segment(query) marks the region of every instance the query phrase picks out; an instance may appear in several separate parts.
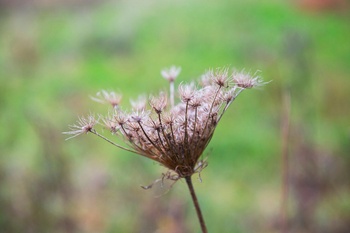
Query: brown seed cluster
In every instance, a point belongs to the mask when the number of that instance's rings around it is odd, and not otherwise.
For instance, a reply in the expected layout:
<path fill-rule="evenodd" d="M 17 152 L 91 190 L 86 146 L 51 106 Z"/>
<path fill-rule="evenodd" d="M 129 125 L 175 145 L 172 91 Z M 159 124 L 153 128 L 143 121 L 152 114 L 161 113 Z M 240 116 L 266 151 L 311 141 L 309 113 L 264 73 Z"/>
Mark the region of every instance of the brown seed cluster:
<path fill-rule="evenodd" d="M 136 101 L 131 101 L 133 108 L 129 114 L 118 107 L 122 96 L 113 92 L 110 93 L 103 91 L 101 96 L 105 98 L 104 102 L 110 103 L 114 109 L 112 115 L 103 118 L 103 123 L 114 135 L 121 136 L 129 146 L 124 147 L 112 142 L 97 132 L 92 123 L 96 122 L 90 115 L 88 121 L 80 119 L 80 126 L 74 125 L 73 130 L 66 133 L 75 136 L 85 132 L 91 132 L 101 137 L 116 146 L 146 157 L 158 162 L 174 172 L 178 178 L 188 177 L 204 168 L 207 163 L 200 158 L 211 139 L 215 129 L 221 118 L 230 105 L 243 90 L 264 84 L 260 77 L 253 77 L 246 73 L 235 72 L 229 73 L 229 69 L 210 70 L 203 75 L 198 85 L 194 83 L 179 85 L 178 90 L 179 103 L 173 104 L 174 94 L 174 81 L 180 72 L 180 68 L 172 67 L 168 70 L 163 70 L 161 74 L 170 82 L 170 99 L 165 93 L 161 93 L 157 96 L 151 96 L 146 104 L 146 99 L 141 97 Z"/>

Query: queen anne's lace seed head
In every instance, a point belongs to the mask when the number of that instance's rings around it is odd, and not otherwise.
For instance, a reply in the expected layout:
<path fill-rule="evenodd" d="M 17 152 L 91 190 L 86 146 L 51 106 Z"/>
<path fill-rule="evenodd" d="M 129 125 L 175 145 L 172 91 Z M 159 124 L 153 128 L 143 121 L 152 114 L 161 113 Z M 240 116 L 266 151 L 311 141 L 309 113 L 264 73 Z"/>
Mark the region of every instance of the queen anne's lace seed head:
<path fill-rule="evenodd" d="M 129 147 L 127 148 L 114 144 L 118 147 L 144 156 L 158 162 L 177 174 L 169 177 L 178 179 L 190 176 L 206 167 L 207 162 L 199 160 L 212 137 L 217 125 L 229 106 L 243 90 L 265 84 L 259 76 L 252 77 L 249 73 L 237 72 L 229 73 L 229 69 L 210 70 L 203 75 L 200 83 L 202 88 L 197 88 L 194 83 L 186 84 L 180 84 L 178 88 L 178 95 L 181 102 L 168 104 L 168 98 L 165 93 L 161 93 L 157 96 L 152 96 L 147 105 L 145 97 L 131 102 L 133 111 L 129 114 L 118 108 L 122 96 L 113 92 L 101 91 L 98 95 L 97 101 L 110 103 L 114 109 L 113 116 L 103 119 L 105 125 L 111 132 L 124 138 Z M 94 128 L 96 121 L 94 117 L 90 116 L 86 118 L 80 118 L 76 125 L 71 126 L 71 131 L 65 133 L 73 137 L 85 133 L 96 132 Z M 181 69 L 173 66 L 169 69 L 162 70 L 161 75 L 171 82 L 170 91 L 172 93 L 174 81 Z"/>

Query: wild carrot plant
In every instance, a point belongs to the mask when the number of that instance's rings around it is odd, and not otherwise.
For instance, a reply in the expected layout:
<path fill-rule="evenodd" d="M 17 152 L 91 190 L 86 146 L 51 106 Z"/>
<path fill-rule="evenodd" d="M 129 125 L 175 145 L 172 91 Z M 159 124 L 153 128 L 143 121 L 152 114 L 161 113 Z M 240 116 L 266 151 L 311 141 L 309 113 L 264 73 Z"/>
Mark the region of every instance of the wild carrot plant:
<path fill-rule="evenodd" d="M 161 178 L 176 181 L 183 178 L 187 183 L 199 220 L 200 225 L 203 233 L 208 231 L 192 184 L 192 175 L 201 172 L 207 165 L 206 160 L 201 158 L 204 151 L 211 139 L 215 130 L 223 115 L 231 104 L 243 90 L 248 89 L 265 84 L 259 76 L 254 76 L 244 72 L 231 72 L 226 68 L 222 69 L 210 70 L 203 74 L 198 84 L 192 82 L 188 84 L 180 84 L 177 89 L 179 101 L 175 102 L 175 80 L 182 69 L 173 66 L 169 69 L 162 70 L 161 74 L 170 84 L 169 95 L 163 92 L 156 96 L 151 96 L 147 99 L 141 95 L 136 101 L 131 101 L 132 110 L 127 112 L 120 108 L 121 94 L 113 92 L 101 91 L 93 99 L 97 101 L 110 104 L 113 109 L 112 113 L 98 120 L 92 115 L 85 118 L 80 118 L 75 125 L 70 126 L 71 131 L 63 133 L 70 135 L 69 139 L 85 133 L 89 133 L 98 137 L 121 149 L 146 157 L 159 163 L 169 170 Z M 108 138 L 97 129 L 98 123 L 102 124 L 115 136 L 125 142 L 121 144 Z M 151 185 L 143 188 L 149 189 Z"/>

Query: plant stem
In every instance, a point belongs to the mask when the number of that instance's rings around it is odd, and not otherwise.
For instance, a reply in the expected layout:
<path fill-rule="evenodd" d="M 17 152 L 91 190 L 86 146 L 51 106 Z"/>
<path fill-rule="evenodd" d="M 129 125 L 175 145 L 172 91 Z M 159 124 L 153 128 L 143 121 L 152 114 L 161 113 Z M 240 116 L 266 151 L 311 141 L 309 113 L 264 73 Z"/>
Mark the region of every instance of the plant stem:
<path fill-rule="evenodd" d="M 197 198 L 195 192 L 192 182 L 191 176 L 186 176 L 185 179 L 187 184 L 193 201 L 197 214 L 200 224 L 201 228 L 203 233 L 207 233 L 207 230 L 203 216 L 201 212 L 200 206 Z"/>
<path fill-rule="evenodd" d="M 171 81 L 170 84 L 170 96 L 171 108 L 175 107 L 174 106 L 174 81 Z"/>
<path fill-rule="evenodd" d="M 289 187 L 289 182 L 288 184 L 289 176 L 289 161 L 288 148 L 290 129 L 290 121 L 291 101 L 290 92 L 286 89 L 283 94 L 284 94 L 283 99 L 283 110 L 282 114 L 281 137 L 282 141 L 281 150 L 281 171 L 282 175 L 281 186 L 281 213 L 280 217 L 281 225 L 281 233 L 288 233 L 289 229 L 288 228 L 288 209 Z"/>

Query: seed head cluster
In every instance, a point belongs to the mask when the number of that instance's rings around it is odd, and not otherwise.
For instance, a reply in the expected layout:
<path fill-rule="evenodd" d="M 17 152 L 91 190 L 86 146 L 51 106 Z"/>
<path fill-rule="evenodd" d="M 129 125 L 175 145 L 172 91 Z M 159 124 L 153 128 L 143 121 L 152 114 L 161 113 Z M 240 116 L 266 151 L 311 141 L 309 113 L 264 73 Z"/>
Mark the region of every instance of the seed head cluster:
<path fill-rule="evenodd" d="M 85 133 L 92 133 L 120 148 L 140 155 L 156 161 L 172 171 L 175 175 L 176 179 L 188 177 L 201 170 L 207 165 L 205 161 L 200 159 L 212 137 L 216 127 L 230 105 L 243 90 L 265 84 L 260 77 L 241 72 L 230 72 L 227 68 L 206 71 L 198 83 L 180 84 L 178 88 L 178 103 L 173 103 L 174 95 L 173 88 L 174 82 L 179 74 L 181 69 L 174 66 L 161 72 L 162 76 L 170 82 L 170 95 L 163 92 L 156 96 L 151 96 L 147 99 L 141 96 L 136 100 L 131 101 L 132 110 L 127 112 L 118 107 L 122 97 L 118 93 L 102 91 L 95 100 L 108 103 L 113 107 L 113 113 L 105 117 L 101 117 L 103 125 L 109 129 L 112 134 L 121 137 L 127 145 L 123 146 L 113 142 L 95 130 L 97 120 L 91 115 L 87 118 L 80 118 L 77 125 L 72 125 L 72 131 L 65 132 L 73 137 Z"/>

